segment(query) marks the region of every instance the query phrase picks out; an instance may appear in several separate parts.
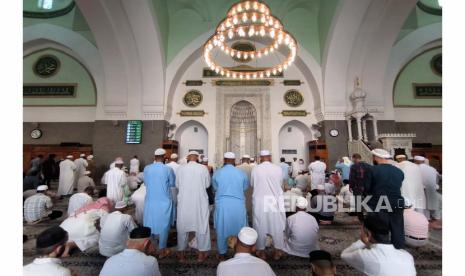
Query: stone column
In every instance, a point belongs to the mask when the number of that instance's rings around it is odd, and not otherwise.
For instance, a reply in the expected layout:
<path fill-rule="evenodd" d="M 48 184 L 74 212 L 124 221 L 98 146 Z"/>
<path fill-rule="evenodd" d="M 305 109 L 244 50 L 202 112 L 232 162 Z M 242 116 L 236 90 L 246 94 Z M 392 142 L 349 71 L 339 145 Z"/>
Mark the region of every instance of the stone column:
<path fill-rule="evenodd" d="M 358 137 L 357 135 L 357 140 L 361 141 L 363 139 L 362 134 L 361 118 L 362 117 L 356 117 L 357 127 Z"/>
<path fill-rule="evenodd" d="M 349 141 L 352 142 L 353 140 L 352 134 L 351 121 L 352 121 L 351 117 L 349 117 L 345 120 L 347 121 L 348 131 Z"/>
<path fill-rule="evenodd" d="M 377 119 L 374 115 L 372 118 L 374 119 L 372 119 L 374 134 L 374 140 L 377 141 L 378 139 L 378 132 Z"/>
<path fill-rule="evenodd" d="M 362 140 L 366 142 L 368 141 L 368 135 L 366 127 L 366 121 L 367 121 L 366 119 L 362 119 L 362 138 L 363 136 Z"/>

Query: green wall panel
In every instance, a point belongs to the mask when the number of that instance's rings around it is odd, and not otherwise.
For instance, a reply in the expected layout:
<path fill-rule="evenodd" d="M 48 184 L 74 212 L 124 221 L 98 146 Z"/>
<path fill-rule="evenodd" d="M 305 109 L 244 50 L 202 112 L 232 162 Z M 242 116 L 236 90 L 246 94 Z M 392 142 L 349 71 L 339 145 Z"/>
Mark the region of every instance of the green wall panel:
<path fill-rule="evenodd" d="M 76 83 L 77 85 L 76 97 L 65 98 L 67 97 L 28 98 L 30 97 L 23 98 L 23 104 L 27 106 L 92 106 L 96 105 L 96 89 L 93 80 L 91 76 L 84 66 L 72 57 L 60 51 L 52 49 L 46 49 L 31 54 L 23 58 L 23 84 L 71 84 Z M 43 55 L 52 55 L 58 58 L 60 62 L 60 69 L 56 74 L 48 78 L 43 78 L 35 74 L 33 70 L 34 63 Z"/>
<path fill-rule="evenodd" d="M 425 84 L 432 83 L 442 83 L 442 77 L 433 72 L 430 63 L 431 59 L 436 55 L 442 53 L 442 48 L 433 48 L 413 58 L 400 72 L 394 85 L 394 90 L 393 94 L 395 107 L 438 107 L 442 106 L 442 99 L 418 99 L 414 97 L 413 83 Z"/>

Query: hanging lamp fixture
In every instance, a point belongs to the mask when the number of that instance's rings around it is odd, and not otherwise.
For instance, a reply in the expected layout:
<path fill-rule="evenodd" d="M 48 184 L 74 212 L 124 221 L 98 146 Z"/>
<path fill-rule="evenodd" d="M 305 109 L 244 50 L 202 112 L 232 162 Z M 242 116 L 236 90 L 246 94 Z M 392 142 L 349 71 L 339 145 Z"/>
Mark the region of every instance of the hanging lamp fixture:
<path fill-rule="evenodd" d="M 297 43 L 294 37 L 285 30 L 281 21 L 272 15 L 269 7 L 265 4 L 257 0 L 247 0 L 234 4 L 227 13 L 227 17 L 221 21 L 217 27 L 215 32 L 204 45 L 203 53 L 205 61 L 208 66 L 212 70 L 224 77 L 239 79 L 254 79 L 268 77 L 279 74 L 286 70 L 294 62 L 297 52 Z M 217 58 L 218 54 L 222 53 L 223 61 L 227 58 L 233 60 L 237 60 L 247 62 L 251 60 L 257 62 L 266 58 L 273 54 L 276 51 L 284 53 L 285 57 L 282 61 L 277 57 L 278 62 L 274 62 L 272 66 L 266 66 L 249 72 L 245 72 L 224 66 Z M 251 50 L 234 49 L 231 45 L 238 40 L 259 41 L 262 47 Z M 271 58 L 268 58 L 268 63 L 270 63 Z"/>

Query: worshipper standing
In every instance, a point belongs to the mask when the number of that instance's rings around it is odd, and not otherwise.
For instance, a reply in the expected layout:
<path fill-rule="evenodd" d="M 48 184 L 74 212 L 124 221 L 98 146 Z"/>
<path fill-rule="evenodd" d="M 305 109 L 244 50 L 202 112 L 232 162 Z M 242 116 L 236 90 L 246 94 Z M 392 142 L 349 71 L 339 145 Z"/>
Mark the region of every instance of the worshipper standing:
<path fill-rule="evenodd" d="M 372 166 L 362 160 L 361 155 L 357 153 L 352 155 L 352 160 L 353 164 L 350 168 L 349 187 L 354 196 L 355 204 L 356 209 L 355 212 L 360 222 L 363 220 L 363 211 L 359 205 L 362 201 L 362 200 L 365 195 L 365 187 L 371 182 L 372 172 L 371 170 Z"/>
<path fill-rule="evenodd" d="M 145 227 L 150 227 L 153 235 L 159 237 L 159 249 L 161 250 L 159 258 L 163 258 L 169 255 L 170 251 L 167 247 L 167 243 L 170 226 L 173 220 L 173 208 L 174 206 L 172 198 L 171 188 L 175 186 L 176 177 L 172 168 L 164 164 L 164 158 L 166 151 L 160 148 L 155 150 L 154 155 L 155 162 L 152 164 L 145 167 L 144 172 L 144 181 L 146 188 L 146 193 L 143 219 Z"/>
<path fill-rule="evenodd" d="M 299 159 L 299 167 L 300 165 L 299 170 L 302 171 L 306 171 L 307 167 L 306 169 L 305 163 L 303 159 Z"/>
<path fill-rule="evenodd" d="M 404 177 L 403 171 L 389 163 L 390 153 L 383 149 L 375 149 L 371 151 L 373 155 L 373 163 L 376 165 L 371 168 L 372 174 L 371 181 L 365 189 L 366 196 L 371 196 L 367 203 L 368 207 L 386 221 L 390 228 L 391 239 L 392 243 L 396 249 L 401 249 L 405 247 L 404 226 L 403 215 L 404 201 L 401 192 L 401 188 Z"/>
<path fill-rule="evenodd" d="M 311 210 L 312 214 L 317 220 L 319 224 L 326 225 L 332 224 L 334 218 L 335 210 L 331 205 L 337 201 L 334 195 L 328 195 L 325 193 L 325 189 L 324 185 L 317 185 L 317 194 L 311 198 Z"/>
<path fill-rule="evenodd" d="M 128 239 L 130 232 L 137 226 L 132 217 L 124 212 L 128 211 L 127 205 L 124 201 L 120 201 L 115 204 L 115 211 L 107 215 L 102 218 L 100 223 L 101 227 L 99 241 L 99 253 L 104 256 L 110 257 L 122 251 L 126 248 L 126 243 Z"/>
<path fill-rule="evenodd" d="M 252 253 L 255 252 L 256 244 L 258 236 L 257 232 L 253 228 L 247 227 L 243 227 L 238 234 L 237 237 L 232 237 L 230 243 L 235 251 L 234 257 L 226 261 L 220 262 L 217 268 L 217 276 L 255 275 L 266 276 L 275 276 L 275 274 L 268 263 L 259 258 L 253 256 Z"/>
<path fill-rule="evenodd" d="M 75 172 L 77 168 L 74 162 L 72 161 L 73 157 L 72 155 L 68 155 L 65 160 L 61 161 L 59 165 L 60 169 L 59 180 L 59 185 L 57 195 L 62 197 L 65 196 L 70 196 L 73 192 L 73 188 L 75 176 Z"/>
<path fill-rule="evenodd" d="M 308 201 L 303 197 L 298 197 L 296 204 L 296 213 L 288 217 L 287 220 L 285 232 L 285 241 L 283 250 L 288 254 L 305 258 L 309 258 L 309 253 L 314 250 L 319 249 L 318 242 L 318 233 L 319 227 L 315 218 L 306 212 L 308 205 Z"/>
<path fill-rule="evenodd" d="M 291 171 L 291 167 L 285 162 L 285 158 L 283 157 L 281 157 L 279 166 L 280 166 L 282 170 L 283 180 L 282 178 L 283 183 L 283 187 L 287 187 L 288 183 L 289 175 Z"/>
<path fill-rule="evenodd" d="M 67 232 L 59 226 L 54 226 L 43 231 L 37 236 L 36 243 L 36 250 L 42 257 L 35 258 L 33 262 L 23 267 L 23 276 L 73 276 L 78 275 L 66 267 L 63 267 L 59 258 L 62 253 L 68 238 Z"/>
<path fill-rule="evenodd" d="M 88 165 L 87 168 L 87 170 L 90 171 L 90 175 L 95 175 L 96 171 L 96 164 L 94 158 L 94 156 L 93 155 L 89 155 L 86 157 Z"/>
<path fill-rule="evenodd" d="M 127 178 L 125 173 L 122 169 L 124 162 L 122 159 L 118 158 L 115 161 L 115 166 L 105 173 L 103 182 L 107 185 L 107 197 L 114 203 L 118 202 L 123 200 L 124 192 L 124 186 L 127 185 Z"/>
<path fill-rule="evenodd" d="M 95 188 L 95 184 L 92 178 L 90 177 L 91 171 L 85 171 L 84 175 L 79 178 L 77 185 L 77 191 L 78 193 L 82 193 L 87 187 L 91 186 Z"/>
<path fill-rule="evenodd" d="M 299 188 L 302 192 L 306 192 L 307 191 L 307 187 L 309 183 L 308 182 L 308 175 L 306 175 L 303 171 L 299 171 L 298 174 L 295 179 L 296 184 L 296 188 Z"/>
<path fill-rule="evenodd" d="M 213 206 L 215 201 L 215 197 L 213 188 L 211 185 L 207 188 L 207 192 L 209 203 L 210 212 L 212 209 L 213 211 Z M 213 176 L 214 171 L 213 167 L 208 164 L 208 157 L 203 157 L 203 154 L 202 157 L 200 159 L 202 164 L 207 167 L 207 168 L 209 172 L 210 178 Z"/>
<path fill-rule="evenodd" d="M 130 161 L 130 168 L 129 173 L 131 174 L 133 173 L 138 174 L 140 170 L 139 171 L 140 166 L 140 162 L 137 155 L 135 155 Z"/>
<path fill-rule="evenodd" d="M 176 175 L 177 169 L 178 169 L 180 165 L 176 162 L 178 162 L 178 155 L 175 153 L 174 153 L 170 155 L 170 162 L 167 164 L 166 165 L 173 169 L 173 170 Z"/>
<path fill-rule="evenodd" d="M 28 171 L 26 176 L 23 180 L 23 192 L 27 190 L 37 189 L 38 185 L 39 187 L 41 183 L 39 175 L 40 172 L 34 168 Z"/>
<path fill-rule="evenodd" d="M 177 169 L 178 169 L 180 165 L 176 162 L 178 162 L 178 156 L 176 153 L 172 153 L 170 157 L 170 162 L 166 165 L 173 169 L 174 174 L 176 175 Z M 174 206 L 172 210 L 173 210 L 173 224 L 176 218 L 177 200 L 177 189 L 174 185 L 172 188 L 171 186 L 171 193 Z"/>
<path fill-rule="evenodd" d="M 313 276 L 335 276 L 336 274 L 336 268 L 332 260 L 331 254 L 329 252 L 322 250 L 316 250 L 311 252 L 310 251 L 309 258 L 310 256 L 311 271 Z"/>
<path fill-rule="evenodd" d="M 177 225 L 178 256 L 181 262 L 185 262 L 185 250 L 187 246 L 189 232 L 195 232 L 199 252 L 197 261 L 202 262 L 208 257 L 208 252 L 211 247 L 209 224 L 209 214 L 210 216 L 208 197 L 206 190 L 210 185 L 210 175 L 206 166 L 197 163 L 199 154 L 195 151 L 190 151 L 187 157 L 188 163 L 178 168 L 176 180 L 176 186 L 178 189 Z"/>
<path fill-rule="evenodd" d="M 48 158 L 43 162 L 42 167 L 42 173 L 44 177 L 44 184 L 50 187 L 50 181 L 55 178 L 56 174 L 57 176 L 56 168 L 56 164 L 55 160 L 56 156 L 55 154 L 49 154 Z"/>
<path fill-rule="evenodd" d="M 45 219 L 49 219 L 53 220 L 62 216 L 63 212 L 56 210 L 52 210 L 53 204 L 51 198 L 45 193 L 48 189 L 48 185 L 41 185 L 37 187 L 37 193 L 34 195 L 27 198 L 24 203 L 24 220 L 30 224 L 35 224 L 40 222 Z"/>
<path fill-rule="evenodd" d="M 335 168 L 340 170 L 342 175 L 342 180 L 349 180 L 350 172 L 350 168 L 352 164 L 352 163 L 348 157 L 345 156 L 338 160 L 335 166 Z"/>
<path fill-rule="evenodd" d="M 30 169 L 34 169 L 40 172 L 42 171 L 43 156 L 44 155 L 40 154 L 38 156 L 31 160 L 30 165 L 31 163 Z"/>
<path fill-rule="evenodd" d="M 74 212 L 86 205 L 93 202 L 92 195 L 93 197 L 94 192 L 94 188 L 93 186 L 89 186 L 85 188 L 83 192 L 77 193 L 70 197 L 69 202 L 67 214 L 70 216 L 74 214 Z"/>
<path fill-rule="evenodd" d="M 253 157 L 250 158 L 250 163 L 251 167 L 257 166 L 256 165 L 255 158 Z"/>
<path fill-rule="evenodd" d="M 394 275 L 411 276 L 415 276 L 416 272 L 414 262 L 412 255 L 403 249 L 397 249 L 391 244 L 389 236 L 390 228 L 386 220 L 382 219 L 375 213 L 369 213 L 366 217 L 363 223 L 360 239 L 341 252 L 341 259 L 348 264 L 365 275 L 374 276 Z"/>
<path fill-rule="evenodd" d="M 318 184 L 319 185 L 324 185 L 325 181 L 325 177 L 326 165 L 325 163 L 321 161 L 319 156 L 315 156 L 314 158 L 315 162 L 314 160 L 308 167 L 311 178 L 311 190 L 317 189 Z"/>
<path fill-rule="evenodd" d="M 420 247 L 425 245 L 428 243 L 428 239 L 429 223 L 423 212 L 416 211 L 413 207 L 414 205 L 412 200 L 411 202 L 408 198 L 404 198 L 405 204 L 405 208 L 403 214 L 404 220 L 405 242 L 407 246 L 414 247 Z"/>
<path fill-rule="evenodd" d="M 131 201 L 134 203 L 135 207 L 135 214 L 134 218 L 136 222 L 140 225 L 143 225 L 144 207 L 146 192 L 146 187 L 144 183 L 142 183 L 140 187 L 131 195 Z"/>
<path fill-rule="evenodd" d="M 404 172 L 404 180 L 401 189 L 401 193 L 404 198 L 409 198 L 414 207 L 413 208 L 420 212 L 424 213 L 426 202 L 425 193 L 422 180 L 422 175 L 419 166 L 407 160 L 407 157 L 404 155 L 397 155 L 396 158 L 398 164 L 395 165 Z"/>
<path fill-rule="evenodd" d="M 66 244 L 62 257 L 69 257 L 71 251 L 75 248 L 79 248 L 79 250 L 83 252 L 90 248 L 98 245 L 99 236 L 99 232 L 96 226 L 96 222 L 108 214 L 112 209 L 112 203 L 108 198 L 104 197 L 94 202 L 88 204 L 76 211 L 73 216 L 71 216 L 64 220 L 59 226 L 69 233 L 69 238 Z"/>
<path fill-rule="evenodd" d="M 415 163 L 419 166 L 421 172 L 423 185 L 424 187 L 426 198 L 425 215 L 434 227 L 433 228 L 437 227 L 440 219 L 441 219 L 440 209 L 441 209 L 440 199 L 440 195 L 437 191 L 439 188 L 438 182 L 439 178 L 439 174 L 436 169 L 424 163 L 426 159 L 422 156 L 415 156 L 414 159 Z"/>
<path fill-rule="evenodd" d="M 257 256 L 266 260 L 265 249 L 267 234 L 272 237 L 275 250 L 273 258 L 277 260 L 281 257 L 284 244 L 284 238 L 283 234 L 285 229 L 286 222 L 282 184 L 283 182 L 283 171 L 281 167 L 272 163 L 271 153 L 267 150 L 262 150 L 260 153 L 261 163 L 253 169 L 250 183 L 253 188 L 253 228 L 257 230 L 258 234 L 257 247 Z"/>
<path fill-rule="evenodd" d="M 215 172 L 212 178 L 212 185 L 215 191 L 215 201 L 214 224 L 217 236 L 217 245 L 219 253 L 219 258 L 223 260 L 228 248 L 227 243 L 227 238 L 230 236 L 236 236 L 243 227 L 247 225 L 247 218 L 244 193 L 248 188 L 249 182 L 244 172 L 235 167 L 235 154 L 231 152 L 224 153 L 224 166 Z"/>
<path fill-rule="evenodd" d="M 161 276 L 159 269 L 158 263 L 156 258 L 148 255 L 153 247 L 150 237 L 151 237 L 151 232 L 150 228 L 144 227 L 139 227 L 133 229 L 130 233 L 125 249 L 121 252 L 107 259 L 99 275 L 102 276 L 126 276 L 130 275 L 139 276 Z"/>
<path fill-rule="evenodd" d="M 294 178 L 295 179 L 298 175 L 299 171 L 301 170 L 299 161 L 298 160 L 295 156 L 293 159 L 292 165 L 291 163 L 291 167 L 292 175 L 291 173 L 292 178 Z"/>
<path fill-rule="evenodd" d="M 74 162 L 76 166 L 74 182 L 74 188 L 78 187 L 77 186 L 77 183 L 80 177 L 86 174 L 85 173 L 85 172 L 88 165 L 87 161 L 85 157 L 86 155 L 82 153 L 78 159 L 74 160 Z"/>
<path fill-rule="evenodd" d="M 252 168 L 253 168 L 250 162 L 251 159 L 249 155 L 243 155 L 242 158 L 241 165 L 240 165 L 236 167 L 245 173 L 250 184 Z M 249 184 L 249 187 L 245 193 L 246 206 L 247 214 L 247 220 L 251 226 L 252 222 L 252 199 L 253 189 Z"/>

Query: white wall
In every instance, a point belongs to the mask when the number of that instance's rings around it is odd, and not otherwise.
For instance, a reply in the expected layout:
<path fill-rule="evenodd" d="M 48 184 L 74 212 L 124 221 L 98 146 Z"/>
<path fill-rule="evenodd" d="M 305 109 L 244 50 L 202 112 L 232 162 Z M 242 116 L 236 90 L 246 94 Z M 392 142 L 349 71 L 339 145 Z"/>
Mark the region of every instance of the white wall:
<path fill-rule="evenodd" d="M 180 146 L 179 151 L 180 159 L 187 155 L 188 151 L 192 149 L 203 149 L 205 156 L 208 156 L 208 133 L 204 126 L 198 122 L 194 121 L 188 121 L 182 125 L 178 128 L 175 136 L 177 141 L 178 141 Z M 197 128 L 198 132 L 195 132 L 195 128 Z"/>
<path fill-rule="evenodd" d="M 307 165 L 309 161 L 309 153 L 307 145 L 307 142 L 311 140 L 312 136 L 309 129 L 300 122 L 296 121 L 292 121 L 285 124 L 281 129 L 279 133 L 279 156 L 276 157 L 282 157 L 286 158 L 286 162 L 290 162 L 295 157 L 299 159 L 303 159 Z M 296 149 L 298 154 L 282 154 L 282 149 Z M 289 127 L 291 128 L 291 132 L 287 132 Z"/>

